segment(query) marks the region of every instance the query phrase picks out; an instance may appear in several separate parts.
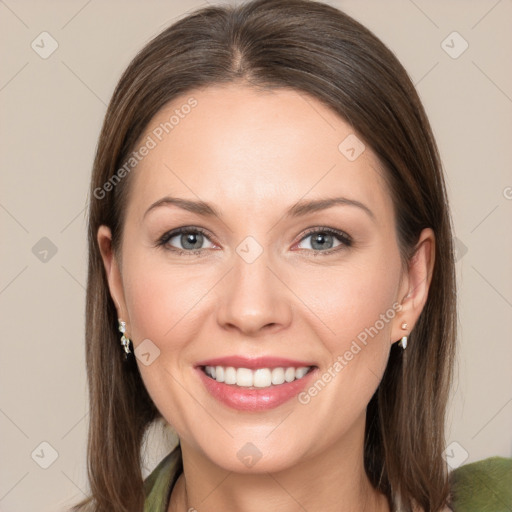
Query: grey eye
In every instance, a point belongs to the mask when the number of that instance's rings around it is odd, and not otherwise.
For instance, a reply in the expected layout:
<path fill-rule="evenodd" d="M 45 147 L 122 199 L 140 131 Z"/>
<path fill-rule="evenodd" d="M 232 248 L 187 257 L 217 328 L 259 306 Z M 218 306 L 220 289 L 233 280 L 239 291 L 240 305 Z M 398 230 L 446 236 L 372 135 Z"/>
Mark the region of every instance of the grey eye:
<path fill-rule="evenodd" d="M 319 251 L 326 250 L 333 248 L 342 244 L 338 239 L 336 244 L 336 239 L 340 237 L 323 231 L 317 231 L 319 232 L 312 233 L 303 238 L 301 242 L 300 242 L 298 247 L 303 249 L 311 249 Z M 305 240 L 309 240 L 309 243 L 302 247 L 300 246 Z"/>
<path fill-rule="evenodd" d="M 207 237 L 197 230 L 185 230 L 175 233 L 174 235 L 170 236 L 166 242 L 169 245 L 178 249 L 188 251 L 199 250 L 214 247 L 214 245 L 209 241 Z M 205 243 L 209 243 L 211 245 L 204 246 Z"/>

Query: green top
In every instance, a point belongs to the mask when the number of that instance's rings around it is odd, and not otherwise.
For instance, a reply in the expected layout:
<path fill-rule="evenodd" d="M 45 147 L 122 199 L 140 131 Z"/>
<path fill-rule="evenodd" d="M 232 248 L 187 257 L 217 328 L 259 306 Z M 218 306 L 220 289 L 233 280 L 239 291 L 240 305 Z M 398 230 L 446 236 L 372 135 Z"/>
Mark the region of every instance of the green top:
<path fill-rule="evenodd" d="M 452 509 L 456 512 L 512 512 L 512 458 L 492 457 L 469 464 L 461 466 L 450 473 L 450 478 L 452 486 Z M 145 480 L 144 484 L 147 497 L 145 503 L 144 512 L 167 512 L 172 488 L 182 471 L 181 450 L 179 446 L 165 457 Z"/>

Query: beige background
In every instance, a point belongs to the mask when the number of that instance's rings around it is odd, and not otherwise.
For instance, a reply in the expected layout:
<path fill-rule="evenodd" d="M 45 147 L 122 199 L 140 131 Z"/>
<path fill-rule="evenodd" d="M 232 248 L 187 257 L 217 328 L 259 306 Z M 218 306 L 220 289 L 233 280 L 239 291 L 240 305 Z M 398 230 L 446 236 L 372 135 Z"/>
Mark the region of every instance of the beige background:
<path fill-rule="evenodd" d="M 1 512 L 59 511 L 86 491 L 85 458 L 87 403 L 84 357 L 84 305 L 86 274 L 85 208 L 91 166 L 102 119 L 117 79 L 137 50 L 177 17 L 207 3 L 196 1 L 0 1 L 1 65 L 0 69 L 1 159 L 0 219 L 2 228 L 0 289 L 2 337 L 0 385 L 0 508 Z M 452 467 L 494 455 L 512 456 L 512 343 L 512 245 L 511 228 L 512 206 L 512 31 L 512 2 L 508 0 L 453 1 L 399 0 L 388 1 L 353 0 L 332 2 L 373 30 L 400 58 L 416 84 L 431 120 L 444 161 L 460 257 L 457 266 L 460 291 L 460 330 L 456 380 L 447 428 L 449 461 Z M 31 46 L 45 30 L 59 43 L 56 51 L 44 60 Z M 145 475 L 166 452 L 168 445 L 158 443 L 148 456 Z M 470 46 L 457 58 L 450 57 L 463 49 L 464 39 Z M 48 38 L 44 49 L 52 48 Z"/>

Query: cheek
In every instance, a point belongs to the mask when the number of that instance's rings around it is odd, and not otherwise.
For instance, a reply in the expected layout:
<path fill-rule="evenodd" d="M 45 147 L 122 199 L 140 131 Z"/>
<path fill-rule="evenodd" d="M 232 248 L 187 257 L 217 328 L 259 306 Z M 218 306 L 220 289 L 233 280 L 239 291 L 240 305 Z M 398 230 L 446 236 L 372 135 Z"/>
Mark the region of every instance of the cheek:
<path fill-rule="evenodd" d="M 192 360 L 188 354 L 192 341 L 201 337 L 202 322 L 196 320 L 201 311 L 202 299 L 208 290 L 208 276 L 192 270 L 191 267 L 172 265 L 167 262 L 160 262 L 155 258 L 149 263 L 143 258 L 137 259 L 135 251 L 126 263 L 125 282 L 125 297 L 130 319 L 132 340 L 135 348 L 144 340 L 148 339 L 158 347 L 158 356 L 148 366 L 137 360 L 140 373 L 147 391 L 166 420 L 182 433 L 193 431 L 193 427 L 190 423 L 198 412 L 191 412 L 190 397 L 183 389 L 184 378 Z"/>
<path fill-rule="evenodd" d="M 136 260 L 127 264 L 125 298 L 129 312 L 132 329 L 132 336 L 135 342 L 148 338 L 160 345 L 165 340 L 173 339 L 173 333 L 180 330 L 180 324 L 185 320 L 188 325 L 198 309 L 200 298 L 208 292 L 207 277 L 202 276 L 189 267 L 182 267 L 160 264 L 154 261 L 146 265 L 140 265 Z M 175 350 L 177 346 L 166 346 L 166 349 Z"/>
<path fill-rule="evenodd" d="M 302 279 L 295 279 L 294 291 L 316 315 L 319 329 L 326 334 L 321 337 L 329 344 L 329 348 L 332 353 L 344 348 L 346 344 L 371 328 L 377 326 L 378 334 L 372 329 L 374 337 L 386 338 L 391 328 L 391 322 L 396 312 L 395 302 L 399 276 L 399 264 L 395 258 L 371 257 L 355 265 L 348 265 L 337 268 L 319 268 L 303 274 Z M 379 260 L 389 261 L 385 269 Z"/>
<path fill-rule="evenodd" d="M 347 268 L 342 271 L 332 271 L 319 270 L 309 275 L 297 292 L 314 313 L 310 318 L 317 336 L 328 353 L 318 380 L 302 396 L 303 403 L 310 402 L 315 413 L 329 415 L 335 430 L 343 429 L 358 417 L 364 410 L 377 388 L 384 373 L 389 358 L 391 326 L 400 306 L 395 299 L 399 274 L 399 264 L 391 264 L 384 268 L 376 258 L 373 262 L 367 261 L 365 265 Z"/>
<path fill-rule="evenodd" d="M 382 244 L 377 251 L 369 251 L 355 263 L 332 269 L 319 268 L 296 283 L 303 283 L 295 290 L 316 315 L 310 317 L 317 335 L 327 353 L 323 369 L 326 392 L 322 391 L 323 398 L 315 403 L 315 407 L 321 408 L 333 403 L 339 404 L 340 408 L 333 418 L 335 422 L 346 422 L 349 411 L 354 417 L 360 414 L 374 393 L 384 373 L 389 357 L 391 329 L 400 305 L 396 302 L 400 268 L 399 250 L 391 245 L 384 250 Z M 321 382 L 318 389 L 323 389 Z"/>

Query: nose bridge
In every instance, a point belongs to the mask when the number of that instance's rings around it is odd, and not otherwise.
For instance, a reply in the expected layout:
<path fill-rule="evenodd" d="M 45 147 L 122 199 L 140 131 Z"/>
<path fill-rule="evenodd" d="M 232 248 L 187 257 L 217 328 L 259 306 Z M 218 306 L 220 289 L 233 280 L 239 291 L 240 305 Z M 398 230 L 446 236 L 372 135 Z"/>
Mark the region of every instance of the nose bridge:
<path fill-rule="evenodd" d="M 223 291 L 217 310 L 217 318 L 219 323 L 225 327 L 235 327 L 247 334 L 254 334 L 265 327 L 277 329 L 287 326 L 291 319 L 291 309 L 290 298 L 286 296 L 286 290 L 270 269 L 272 265 L 269 250 L 265 248 L 254 238 L 249 236 L 239 244 L 233 257 L 233 268 L 226 277 L 227 285 Z"/>

